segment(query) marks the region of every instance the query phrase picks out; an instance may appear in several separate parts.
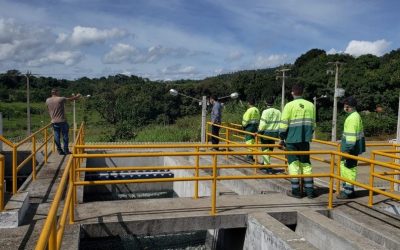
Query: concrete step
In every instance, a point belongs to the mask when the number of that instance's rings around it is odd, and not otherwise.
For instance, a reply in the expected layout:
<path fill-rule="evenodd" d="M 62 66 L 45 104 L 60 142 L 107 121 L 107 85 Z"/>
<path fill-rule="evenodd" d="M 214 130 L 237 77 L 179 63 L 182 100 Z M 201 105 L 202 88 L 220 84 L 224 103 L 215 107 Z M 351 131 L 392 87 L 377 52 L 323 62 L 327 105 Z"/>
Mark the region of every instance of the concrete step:
<path fill-rule="evenodd" d="M 375 202 L 374 207 L 382 211 L 389 212 L 391 215 L 396 216 L 399 218 L 400 218 L 400 201 L 398 201 L 391 199 L 387 199 L 387 197 L 385 197 L 379 201 L 375 197 L 374 202 Z M 400 192 L 394 191 L 396 192 L 390 192 L 398 195 L 400 194 Z"/>
<path fill-rule="evenodd" d="M 343 250 L 366 249 L 382 249 L 382 246 L 379 245 L 366 237 L 362 236 L 354 231 L 338 222 L 327 217 L 320 213 L 313 211 L 298 211 L 297 216 L 297 220 L 296 233 L 302 236 L 313 245 L 319 249 L 330 250 L 334 250 L 339 249 Z"/>
<path fill-rule="evenodd" d="M 381 212 L 363 205 L 353 202 L 340 206 L 329 212 L 328 216 L 346 227 L 371 240 L 377 243 L 386 249 L 400 249 L 400 217 Z"/>

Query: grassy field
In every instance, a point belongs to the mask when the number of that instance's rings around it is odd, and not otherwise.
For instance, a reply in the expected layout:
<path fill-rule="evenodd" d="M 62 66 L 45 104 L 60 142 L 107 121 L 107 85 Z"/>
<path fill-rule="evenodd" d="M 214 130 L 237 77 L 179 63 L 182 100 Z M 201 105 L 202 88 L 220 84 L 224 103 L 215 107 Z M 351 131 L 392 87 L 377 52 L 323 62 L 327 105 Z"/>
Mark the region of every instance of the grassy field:
<path fill-rule="evenodd" d="M 136 137 L 128 141 L 137 142 L 191 142 L 200 141 L 201 125 L 201 115 L 194 115 L 181 118 L 177 120 L 175 124 L 169 125 L 162 125 L 152 124 L 138 131 Z M 86 125 L 86 141 L 91 142 L 110 141 L 111 135 L 114 134 L 114 127 L 104 121 L 98 112 L 93 110 L 87 110 L 85 101 L 78 101 L 76 104 L 76 119 L 78 128 L 83 120 Z M 26 136 L 27 127 L 26 108 L 26 103 L 0 103 L 0 111 L 3 115 L 3 135 L 7 138 L 14 141 L 18 141 Z M 50 122 L 47 108 L 44 103 L 31 103 L 31 127 L 32 133 Z M 224 110 L 223 117 L 223 121 L 240 124 L 244 108 L 239 108 L 233 109 L 228 107 Z M 72 103 L 67 103 L 66 108 L 67 117 L 71 130 L 73 125 L 73 107 Z M 395 134 L 368 138 L 368 140 L 385 140 L 394 138 Z M 329 140 L 330 133 L 321 133 L 317 128 L 317 139 Z"/>
<path fill-rule="evenodd" d="M 169 125 L 161 125 L 153 124 L 146 127 L 139 131 L 136 137 L 129 141 L 136 142 L 163 142 L 200 141 L 201 119 L 201 115 L 195 115 L 178 119 L 175 124 Z M 0 111 L 3 115 L 3 135 L 8 138 L 14 141 L 25 137 L 27 132 L 27 118 L 26 103 L 0 103 Z M 86 140 L 91 142 L 108 141 L 111 136 L 114 132 L 113 126 L 109 125 L 101 118 L 99 113 L 93 110 L 86 110 L 84 102 L 76 102 L 76 119 L 78 128 L 83 120 L 86 125 Z M 36 131 L 50 122 L 50 118 L 45 103 L 31 103 L 31 132 Z M 73 125 L 73 106 L 71 102 L 65 105 L 67 118 L 71 129 Z M 231 122 L 240 123 L 241 118 L 234 114 L 228 112 L 224 114 L 224 121 Z"/>
<path fill-rule="evenodd" d="M 27 133 L 27 108 L 26 103 L 0 103 L 0 111 L 3 116 L 3 135 L 7 138 L 11 139 L 24 137 Z M 107 130 L 107 126 L 102 120 L 99 114 L 94 111 L 85 111 L 85 102 L 76 102 L 76 116 L 77 128 L 83 120 L 87 122 L 87 136 L 90 138 L 100 138 Z M 31 113 L 31 131 L 34 132 L 40 128 L 50 123 L 50 118 L 45 103 L 31 103 L 30 107 Z M 67 117 L 71 130 L 73 126 L 73 106 L 72 102 L 65 105 Z"/>

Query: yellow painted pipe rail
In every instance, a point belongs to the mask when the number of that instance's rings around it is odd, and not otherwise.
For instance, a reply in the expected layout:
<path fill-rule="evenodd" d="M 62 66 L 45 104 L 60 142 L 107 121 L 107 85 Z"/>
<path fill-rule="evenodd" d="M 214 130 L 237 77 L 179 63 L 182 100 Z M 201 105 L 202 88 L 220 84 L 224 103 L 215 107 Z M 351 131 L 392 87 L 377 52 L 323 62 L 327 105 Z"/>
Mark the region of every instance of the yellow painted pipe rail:
<path fill-rule="evenodd" d="M 200 150 L 202 147 L 206 149 L 214 145 L 190 144 L 182 144 L 112 145 L 84 145 L 84 130 L 82 125 L 74 145 L 73 153 L 69 158 L 47 218 L 35 249 L 45 249 L 48 245 L 48 249 L 60 249 L 68 215 L 70 224 L 74 222 L 74 208 L 76 204 L 76 186 L 95 185 L 141 183 L 184 181 L 195 181 L 195 191 L 194 198 L 198 198 L 198 181 L 212 181 L 210 215 L 217 215 L 217 200 L 216 189 L 219 181 L 253 179 L 279 179 L 313 177 L 317 178 L 329 178 L 328 209 L 333 207 L 334 180 L 347 182 L 370 191 L 370 194 L 377 193 L 399 200 L 400 196 L 374 187 L 372 182 L 366 184 L 346 179 L 335 173 L 335 167 L 339 169 L 340 162 L 335 160 L 344 157 L 353 159 L 370 164 L 371 170 L 370 176 L 382 178 L 389 181 L 399 183 L 392 178 L 383 176 L 397 172 L 375 172 L 373 166 L 377 165 L 389 168 L 396 171 L 400 170 L 399 166 L 393 164 L 351 155 L 332 150 L 316 151 L 272 151 L 266 152 L 252 151 L 252 155 L 269 155 L 274 156 L 297 155 L 329 155 L 331 160 L 324 160 L 331 164 L 327 172 L 309 175 L 289 175 L 285 174 L 271 175 L 259 175 L 235 176 L 219 175 L 218 170 L 224 168 L 256 168 L 260 166 L 256 164 L 218 164 L 218 156 L 240 156 L 247 155 L 249 151 L 221 151 L 217 152 Z M 144 167 L 136 166 L 115 167 L 109 168 L 104 167 L 90 168 L 81 168 L 80 163 L 83 159 L 96 158 L 125 157 L 167 157 L 194 156 L 195 160 L 193 166 L 148 166 Z M 100 172 L 136 170 L 139 169 L 144 170 L 189 169 L 194 171 L 193 176 L 183 177 L 140 179 L 84 181 L 80 179 L 81 173 L 96 171 Z M 98 154 L 87 154 L 86 151 L 96 149 L 114 149 L 133 150 L 132 152 L 125 152 Z M 136 152 L 142 149 L 170 149 L 169 148 L 184 149 L 187 151 L 177 152 Z M 266 145 L 261 144 L 251 145 L 239 144 L 233 143 L 218 145 L 235 148 L 255 148 Z M 57 213 L 65 189 L 67 191 L 63 209 L 59 220 L 57 222 Z M 211 157 L 211 165 L 200 165 L 199 157 Z M 199 169 L 212 169 L 211 173 L 199 173 Z M 283 167 L 287 164 L 271 164 L 270 167 Z M 368 205 L 373 206 L 371 195 Z M 334 142 L 331 146 L 338 146 Z"/>

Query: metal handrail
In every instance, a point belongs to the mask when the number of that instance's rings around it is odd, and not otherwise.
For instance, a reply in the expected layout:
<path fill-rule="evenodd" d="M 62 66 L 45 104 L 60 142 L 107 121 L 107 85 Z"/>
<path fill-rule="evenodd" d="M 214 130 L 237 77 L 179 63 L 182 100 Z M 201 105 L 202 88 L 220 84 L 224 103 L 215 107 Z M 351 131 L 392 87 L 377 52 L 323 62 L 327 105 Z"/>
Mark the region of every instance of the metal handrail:
<path fill-rule="evenodd" d="M 375 177 L 381 179 L 388 181 L 389 181 L 390 185 L 390 191 L 393 192 L 394 190 L 394 185 L 395 183 L 400 184 L 400 182 L 397 178 L 396 180 L 395 177 L 400 175 L 400 164 L 396 162 L 400 159 L 399 152 L 400 154 L 400 150 L 395 149 L 393 150 L 376 150 L 372 151 L 371 158 L 372 159 L 376 159 L 374 158 L 378 155 L 390 158 L 393 159 L 391 160 L 393 161 L 386 166 L 383 167 L 386 167 L 390 169 L 394 169 L 396 171 L 390 172 L 376 172 L 375 169 L 375 164 L 371 164 L 370 175 L 370 184 L 374 183 Z M 370 191 L 369 196 L 369 204 L 373 204 L 373 192 Z M 386 175 L 393 176 L 392 178 L 388 177 L 386 177 Z"/>
<path fill-rule="evenodd" d="M 44 147 L 45 152 L 44 157 L 45 163 L 47 163 L 48 157 L 48 142 L 55 136 L 52 134 L 48 136 L 48 130 L 52 124 L 50 123 L 42 128 L 23 139 L 19 142 L 13 143 L 7 139 L 0 135 L 0 140 L 8 145 L 12 150 L 12 193 L 15 194 L 17 193 L 17 179 L 18 173 L 31 159 L 32 165 L 32 179 L 36 181 L 36 153 Z M 30 141 L 32 142 L 31 154 L 26 157 L 19 165 L 17 164 L 18 160 L 18 147 Z M 44 133 L 44 139 L 42 143 L 38 145 L 38 138 L 41 133 Z M 54 152 L 54 145 L 53 150 Z"/>
<path fill-rule="evenodd" d="M 140 183 L 183 181 L 195 181 L 195 189 L 194 198 L 198 198 L 198 182 L 207 180 L 212 182 L 211 200 L 211 215 L 216 215 L 217 211 L 216 201 L 217 197 L 216 193 L 218 181 L 245 179 L 265 179 L 319 177 L 329 178 L 329 186 L 328 207 L 330 210 L 333 206 L 334 179 L 348 182 L 365 189 L 373 193 L 378 193 L 394 199 L 400 200 L 400 196 L 374 187 L 373 183 L 365 184 L 356 181 L 352 181 L 340 176 L 340 174 L 335 174 L 335 157 L 339 158 L 344 157 L 370 163 L 372 174 L 379 174 L 373 172 L 372 165 L 378 165 L 390 168 L 396 170 L 400 170 L 399 166 L 375 160 L 351 155 L 332 150 L 318 151 L 287 151 L 251 152 L 255 155 L 321 155 L 326 154 L 330 155 L 330 164 L 329 171 L 325 173 L 306 175 L 289 175 L 285 174 L 273 175 L 222 176 L 218 176 L 218 169 L 223 168 L 256 168 L 257 166 L 252 164 L 232 165 L 226 165 L 218 164 L 218 156 L 222 156 L 237 155 L 242 156 L 249 153 L 245 151 L 228 151 L 222 152 L 200 151 L 201 148 L 209 148 L 214 146 L 207 144 L 175 144 L 169 145 L 165 144 L 143 145 L 84 145 L 84 130 L 82 125 L 78 133 L 74 148 L 74 152 L 69 158 L 47 218 L 35 249 L 45 249 L 47 245 L 49 249 L 60 249 L 66 222 L 68 215 L 70 224 L 74 223 L 74 210 L 77 203 L 76 194 L 76 186 L 95 185 Z M 159 157 L 161 156 L 194 156 L 196 160 L 193 166 L 171 166 L 167 169 L 190 169 L 195 171 L 194 176 L 188 177 L 141 179 L 119 180 L 106 180 L 88 181 L 80 180 L 80 173 L 94 171 L 118 171 L 133 170 L 141 167 L 138 166 L 105 168 L 101 167 L 93 169 L 81 168 L 80 165 L 81 160 L 91 158 L 128 157 Z M 178 148 L 191 149 L 194 151 L 170 152 L 131 152 L 98 154 L 87 154 L 84 150 L 93 149 L 142 149 L 145 148 Z M 238 148 L 257 148 L 268 144 L 257 144 L 253 145 L 239 144 L 230 144 L 223 146 Z M 213 159 L 211 165 L 205 166 L 199 166 L 199 156 L 209 156 Z M 67 190 L 66 197 L 61 215 L 57 223 L 57 212 L 59 208 L 64 190 Z M 203 176 L 199 176 L 199 169 L 212 169 L 211 174 Z M 167 168 L 163 166 L 152 166 L 151 169 L 155 170 Z M 282 165 L 268 165 L 265 167 L 277 167 Z M 340 164 L 336 164 L 338 169 Z M 372 203 L 367 204 L 372 206 Z"/>
<path fill-rule="evenodd" d="M 48 213 L 46 220 L 39 238 L 35 249 L 46 249 L 48 244 L 48 249 L 60 249 L 63 236 L 65 228 L 67 218 L 69 215 L 69 223 L 72 224 L 74 220 L 74 208 L 76 201 L 76 193 L 74 193 L 74 185 L 73 183 L 75 175 L 74 169 L 76 162 L 73 156 L 74 155 L 70 155 L 59 184 L 54 198 Z M 84 123 L 82 123 L 79 130 L 76 138 L 74 142 L 74 152 L 76 151 L 75 146 L 76 143 L 83 143 L 84 127 Z M 57 214 L 65 188 L 67 191 L 63 209 L 60 217 L 57 224 Z"/>
<path fill-rule="evenodd" d="M 241 134 L 250 135 L 254 136 L 255 138 L 256 143 L 258 143 L 258 139 L 261 138 L 269 140 L 279 141 L 280 139 L 277 138 L 250 132 L 240 129 L 242 126 L 238 124 L 230 123 L 228 125 L 224 125 L 214 124 L 208 121 L 207 125 L 211 125 L 216 126 L 220 128 L 225 129 L 226 133 L 225 131 L 226 138 L 224 138 L 218 137 L 208 132 L 206 133 L 207 137 L 206 138 L 209 136 L 220 139 L 221 140 L 226 142 L 227 144 L 232 143 L 238 143 L 230 140 L 229 136 L 231 132 L 236 132 Z M 330 142 L 316 139 L 312 139 L 312 142 L 336 147 L 339 152 L 340 150 L 340 144 L 336 142 Z M 328 160 L 314 156 L 310 156 L 311 159 L 321 162 L 329 163 L 329 160 Z M 273 156 L 271 157 L 276 158 L 285 162 L 287 162 L 287 159 L 285 158 Z M 234 137 L 242 139 L 244 139 L 244 136 L 234 135 Z M 229 126 L 233 126 L 238 128 L 233 128 Z M 337 184 L 340 185 L 340 183 Z"/>

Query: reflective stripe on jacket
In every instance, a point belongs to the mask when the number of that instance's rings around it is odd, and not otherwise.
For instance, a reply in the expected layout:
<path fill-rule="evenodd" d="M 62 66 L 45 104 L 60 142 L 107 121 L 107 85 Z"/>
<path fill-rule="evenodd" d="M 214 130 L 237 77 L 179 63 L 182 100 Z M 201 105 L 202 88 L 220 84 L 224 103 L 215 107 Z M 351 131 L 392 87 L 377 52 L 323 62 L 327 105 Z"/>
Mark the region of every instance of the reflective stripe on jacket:
<path fill-rule="evenodd" d="M 354 111 L 355 112 L 350 113 L 346 119 L 344 125 L 343 133 L 341 143 L 341 151 L 349 153 L 354 155 L 358 155 L 365 152 L 365 139 L 363 129 L 363 124 L 360 116 L 358 112 Z"/>
<path fill-rule="evenodd" d="M 255 107 L 251 107 L 247 109 L 243 116 L 242 121 L 242 126 L 245 127 L 250 124 L 257 124 L 258 126 L 260 118 L 260 114 L 259 110 Z"/>
<path fill-rule="evenodd" d="M 287 143 L 310 142 L 312 139 L 313 132 L 315 127 L 315 110 L 314 105 L 310 102 L 306 100 L 301 97 L 297 97 L 292 101 L 286 104 L 282 113 L 282 115 L 279 130 L 279 134 L 280 138 L 285 140 Z"/>

